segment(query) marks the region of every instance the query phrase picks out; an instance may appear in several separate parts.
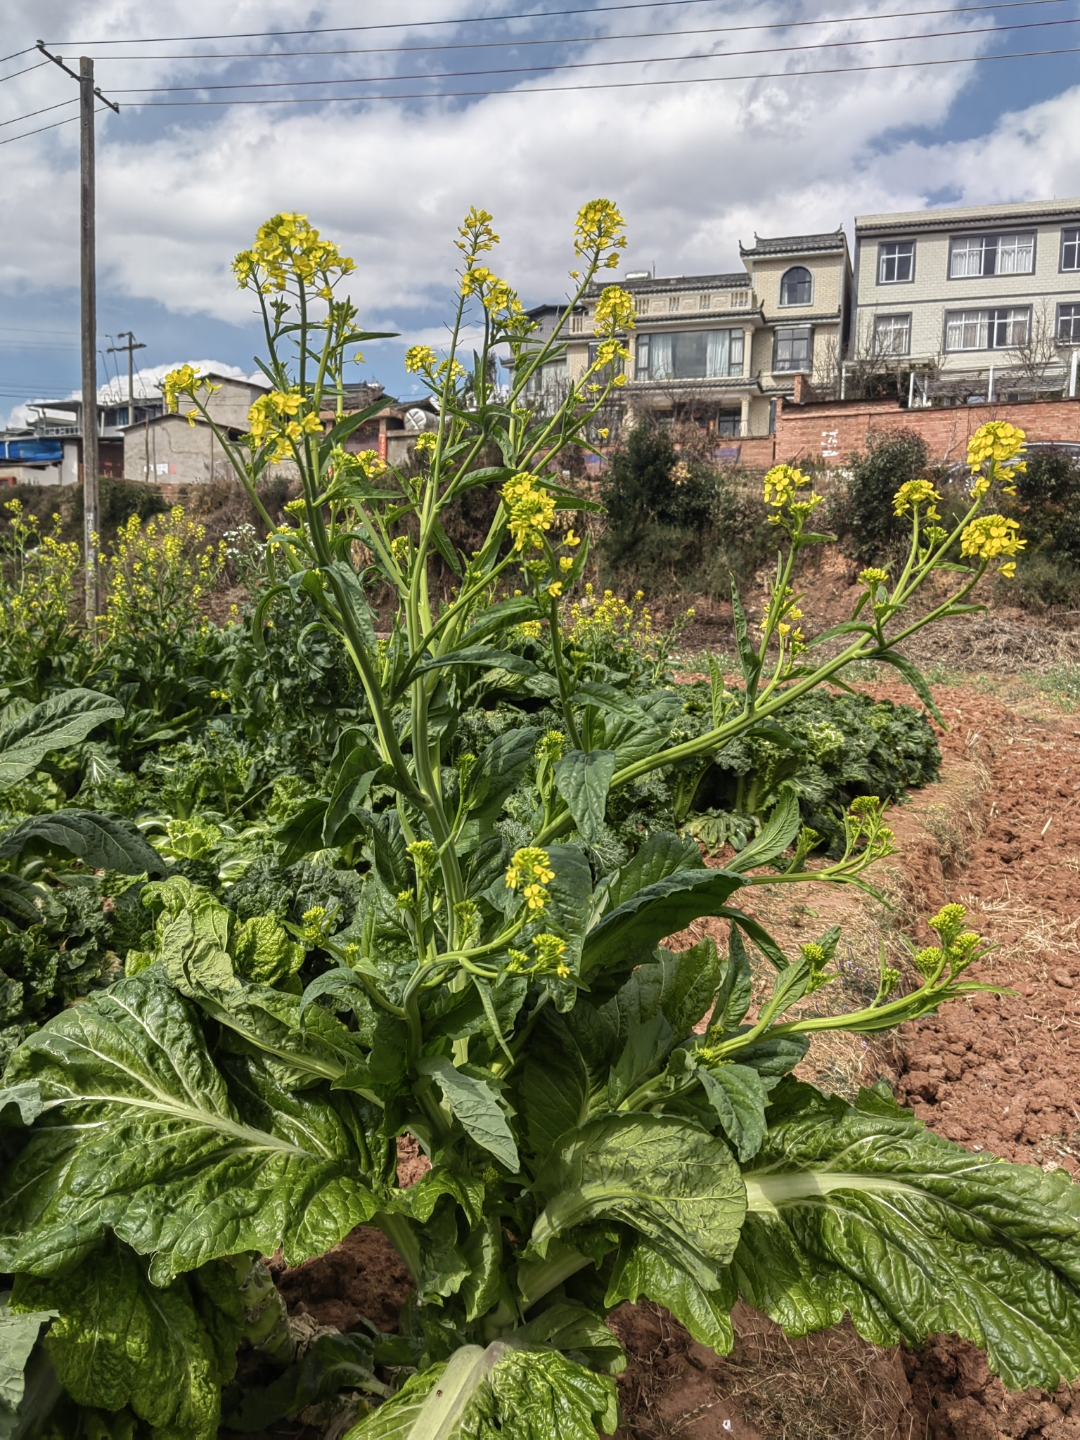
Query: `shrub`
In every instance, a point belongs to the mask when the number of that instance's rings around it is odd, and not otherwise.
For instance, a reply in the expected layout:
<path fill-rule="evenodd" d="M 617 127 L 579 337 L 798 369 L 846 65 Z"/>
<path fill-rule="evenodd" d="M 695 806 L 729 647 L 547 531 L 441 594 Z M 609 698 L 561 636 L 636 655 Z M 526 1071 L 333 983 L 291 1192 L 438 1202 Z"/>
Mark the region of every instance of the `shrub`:
<path fill-rule="evenodd" d="M 828 522 L 839 534 L 851 537 L 853 556 L 860 561 L 869 561 L 890 555 L 903 545 L 909 533 L 907 518 L 894 515 L 893 497 L 902 484 L 925 475 L 929 463 L 926 442 L 915 431 L 897 430 L 869 432 L 865 453 L 850 456 L 847 482 L 829 507 Z"/>

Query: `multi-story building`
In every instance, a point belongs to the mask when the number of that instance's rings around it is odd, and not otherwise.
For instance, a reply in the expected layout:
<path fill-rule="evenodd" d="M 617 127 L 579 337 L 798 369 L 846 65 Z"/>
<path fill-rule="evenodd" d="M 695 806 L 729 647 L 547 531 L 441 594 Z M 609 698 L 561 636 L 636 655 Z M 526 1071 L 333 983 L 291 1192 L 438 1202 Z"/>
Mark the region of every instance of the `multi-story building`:
<path fill-rule="evenodd" d="M 969 376 L 992 397 L 991 371 L 998 375 L 999 388 L 1038 389 L 1062 377 L 1069 368 L 1070 347 L 1080 345 L 1080 199 L 861 216 L 855 222 L 855 315 L 848 363 L 867 367 L 902 364 L 945 381 Z"/>
<path fill-rule="evenodd" d="M 770 239 L 756 237 L 753 246 L 739 248 L 746 269 L 735 273 L 657 277 L 645 271 L 630 271 L 618 283 L 635 297 L 636 329 L 625 338 L 632 357 L 627 363 L 627 385 L 618 394 L 626 419 L 647 411 L 662 419 L 693 418 L 721 436 L 767 435 L 771 431 L 776 397 L 792 395 L 798 374 L 821 383 L 837 376 L 849 305 L 851 269 L 844 231 Z M 583 374 L 596 355 L 595 310 L 606 281 L 590 286 L 565 329 L 566 353 L 537 374 L 531 390 L 553 395 Z M 537 326 L 536 339 L 547 337 L 563 312 L 560 306 L 542 305 L 528 312 Z"/>

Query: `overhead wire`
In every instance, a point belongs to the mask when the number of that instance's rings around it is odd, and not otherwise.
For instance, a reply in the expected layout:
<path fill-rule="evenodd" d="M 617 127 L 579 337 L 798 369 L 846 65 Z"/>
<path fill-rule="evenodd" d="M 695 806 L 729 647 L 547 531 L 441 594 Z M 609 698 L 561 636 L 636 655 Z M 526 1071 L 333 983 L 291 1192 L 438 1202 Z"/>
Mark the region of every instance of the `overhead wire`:
<path fill-rule="evenodd" d="M 771 23 L 730 25 L 616 34 L 605 34 L 469 41 L 436 44 L 291 50 L 180 53 L 165 56 L 137 54 L 97 56 L 100 61 L 143 61 L 213 59 L 259 59 L 314 58 L 323 56 L 431 52 L 499 48 L 516 48 L 584 43 L 605 43 L 643 38 L 664 38 L 722 33 L 729 34 L 762 30 L 803 28 L 833 24 L 855 24 L 888 20 L 1064 4 L 1067 0 L 995 0 L 995 3 L 953 6 L 919 10 L 890 12 L 874 15 L 837 16 L 808 20 L 778 21 Z"/>
<path fill-rule="evenodd" d="M 701 77 L 676 77 L 648 80 L 619 81 L 550 86 L 509 87 L 480 90 L 404 92 L 390 94 L 375 94 L 368 92 L 358 96 L 272 97 L 196 100 L 152 100 L 131 102 L 130 108 L 168 108 L 341 103 L 363 103 L 371 100 L 436 99 L 472 98 L 508 94 L 524 96 L 540 94 L 685 85 L 697 85 L 772 78 L 792 79 L 807 76 L 844 74 L 932 67 L 1080 53 L 1080 46 L 912 61 L 900 61 L 872 64 Z"/>
<path fill-rule="evenodd" d="M 4 76 L 0 76 L 0 83 L 10 80 L 29 73 L 49 63 L 46 59 L 35 64 Z"/>
<path fill-rule="evenodd" d="M 0 128 L 6 127 L 65 106 L 79 103 L 79 96 L 72 96 L 65 100 L 22 115 L 8 120 L 0 121 Z"/>
<path fill-rule="evenodd" d="M 80 115 L 76 114 L 65 119 L 51 123 L 17 135 L 0 139 L 0 146 L 12 143 L 18 140 L 75 122 L 80 119 Z M 107 110 L 109 106 L 101 106 L 93 113 L 100 114 Z M 29 118 L 23 115 L 22 119 Z"/>
<path fill-rule="evenodd" d="M 839 49 L 989 33 L 1080 24 L 1080 17 L 1066 19 L 1020 23 L 1006 26 L 992 26 L 875 38 L 811 43 L 692 54 L 636 57 L 443 72 L 424 72 L 334 79 L 323 77 L 317 79 L 137 87 L 125 88 L 109 87 L 111 93 L 125 95 L 230 90 L 246 90 L 254 88 L 290 88 L 317 85 L 364 85 L 377 83 L 468 78 L 490 75 L 534 74 L 619 66 L 723 60 L 751 56 Z"/>

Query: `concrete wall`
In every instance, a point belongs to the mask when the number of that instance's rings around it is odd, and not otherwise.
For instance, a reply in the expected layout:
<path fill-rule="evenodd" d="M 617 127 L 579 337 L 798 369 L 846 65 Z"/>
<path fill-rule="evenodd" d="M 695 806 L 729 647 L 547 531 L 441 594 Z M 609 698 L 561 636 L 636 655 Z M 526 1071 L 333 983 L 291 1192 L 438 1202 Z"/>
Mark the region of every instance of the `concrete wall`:
<path fill-rule="evenodd" d="M 211 375 L 212 382 L 219 387 L 207 402 L 206 407 L 213 420 L 221 427 L 235 429 L 246 433 L 249 427 L 248 416 L 250 408 L 256 399 L 268 391 L 269 384 L 257 385 L 231 378 Z M 186 396 L 179 399 L 179 414 L 186 415 L 193 406 Z"/>
<path fill-rule="evenodd" d="M 179 414 L 158 417 L 145 426 L 137 425 L 124 434 L 124 476 L 128 479 L 180 484 L 203 483 L 216 479 L 235 479 L 233 470 L 209 426 L 204 421 L 192 425 Z"/>

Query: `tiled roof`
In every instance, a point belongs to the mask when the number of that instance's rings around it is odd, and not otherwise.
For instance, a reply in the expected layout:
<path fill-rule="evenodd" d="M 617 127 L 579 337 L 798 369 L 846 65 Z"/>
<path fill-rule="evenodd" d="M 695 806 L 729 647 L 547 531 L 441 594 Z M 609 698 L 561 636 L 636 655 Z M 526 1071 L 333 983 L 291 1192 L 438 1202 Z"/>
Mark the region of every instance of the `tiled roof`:
<path fill-rule="evenodd" d="M 972 207 L 945 207 L 920 211 L 855 216 L 856 234 L 902 229 L 914 231 L 955 228 L 959 226 L 992 224 L 996 222 L 1051 221 L 1060 217 L 1073 217 L 1080 211 L 1080 197 L 1049 201 L 1012 203 Z"/>
<path fill-rule="evenodd" d="M 842 227 L 833 232 L 782 237 L 760 237 L 755 233 L 754 245 L 750 247 L 739 246 L 742 257 L 752 256 L 757 257 L 837 250 L 845 248 L 845 236 Z"/>
<path fill-rule="evenodd" d="M 633 294 L 669 293 L 674 291 L 734 288 L 745 289 L 750 287 L 750 278 L 746 271 L 741 272 L 700 275 L 683 275 L 664 277 L 625 278 L 596 282 L 590 285 L 586 293 L 589 298 L 599 296 L 608 284 L 616 283 Z"/>

